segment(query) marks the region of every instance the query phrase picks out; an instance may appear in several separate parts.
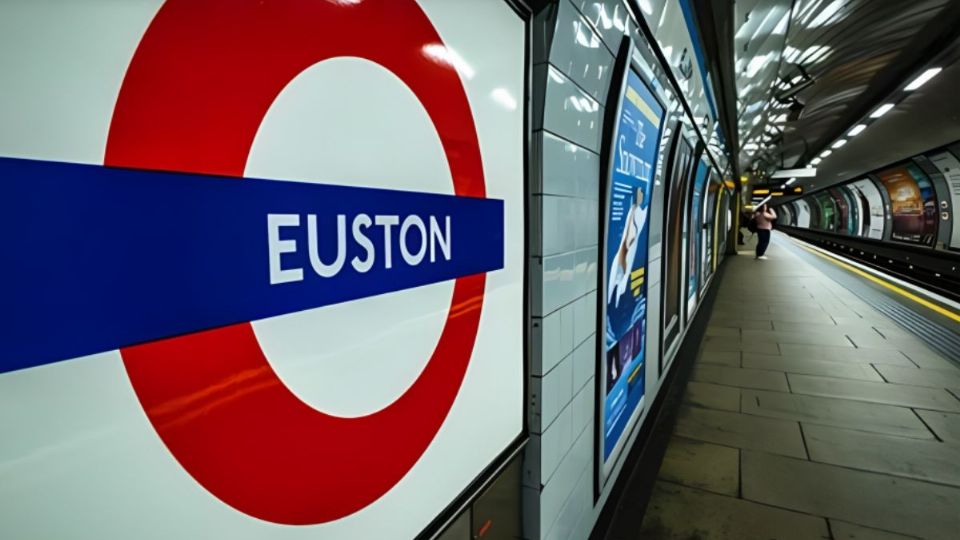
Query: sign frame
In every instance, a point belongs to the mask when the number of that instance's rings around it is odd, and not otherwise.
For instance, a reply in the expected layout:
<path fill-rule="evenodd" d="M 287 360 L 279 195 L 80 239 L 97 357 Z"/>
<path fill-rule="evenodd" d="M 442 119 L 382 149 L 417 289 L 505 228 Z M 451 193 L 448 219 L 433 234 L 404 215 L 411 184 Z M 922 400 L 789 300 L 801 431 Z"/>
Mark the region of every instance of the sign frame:
<path fill-rule="evenodd" d="M 631 71 L 640 80 L 662 111 L 655 145 L 656 149 L 650 173 L 650 184 L 648 206 L 655 203 L 652 199 L 654 182 L 657 178 L 657 165 L 662 150 L 669 153 L 669 148 L 661 149 L 665 129 L 670 117 L 670 111 L 662 97 L 658 95 L 653 82 L 645 75 L 640 62 L 634 58 L 637 48 L 630 36 L 626 34 L 621 41 L 613 68 L 605 109 L 600 158 L 599 200 L 601 209 L 598 213 L 599 270 L 597 274 L 597 293 L 607 290 L 607 270 L 606 266 L 611 183 L 616 153 L 615 143 Z M 625 455 L 624 451 L 627 443 L 636 429 L 651 396 L 645 396 L 632 410 L 623 412 L 627 415 L 626 423 L 609 453 L 608 457 L 604 459 L 605 391 L 604 365 L 606 354 L 606 301 L 598 296 L 596 316 L 595 416 L 594 439 L 595 463 L 595 495 L 600 493 Z M 660 356 L 660 344 L 652 348 L 644 325 L 642 335 L 645 358 L 642 369 L 645 373 L 651 350 Z M 647 234 L 652 223 L 648 214 Z M 644 373 L 644 393 L 646 393 L 646 374 Z M 644 320 L 649 319 L 647 310 L 644 315 Z M 646 247 L 649 251 L 649 235 Z"/>

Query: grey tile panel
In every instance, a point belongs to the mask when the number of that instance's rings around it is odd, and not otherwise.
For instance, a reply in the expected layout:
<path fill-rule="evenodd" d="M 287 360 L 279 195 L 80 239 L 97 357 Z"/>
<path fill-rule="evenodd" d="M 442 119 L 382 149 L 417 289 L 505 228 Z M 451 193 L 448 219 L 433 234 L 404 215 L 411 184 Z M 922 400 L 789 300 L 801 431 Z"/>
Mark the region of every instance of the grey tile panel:
<path fill-rule="evenodd" d="M 741 352 L 737 351 L 713 351 L 707 352 L 703 351 L 700 355 L 697 361 L 700 364 L 715 364 L 733 367 L 740 367 L 741 361 Z"/>
<path fill-rule="evenodd" d="M 787 344 L 798 344 L 825 345 L 843 347 L 853 347 L 853 344 L 844 336 L 842 332 L 833 331 L 829 332 L 796 332 L 774 331 L 752 330 L 744 330 L 742 338 L 743 342 L 753 341 L 757 341 Z"/>
<path fill-rule="evenodd" d="M 734 447 L 751 449 L 802 458 L 806 456 L 798 423 L 794 422 L 746 415 L 738 413 L 683 406 L 679 412 L 674 434 L 679 436 Z"/>
<path fill-rule="evenodd" d="M 830 538 L 825 519 L 738 499 L 666 482 L 657 482 L 637 537 L 662 540 L 683 540 L 700 539 L 721 540 L 810 540 Z"/>
<path fill-rule="evenodd" d="M 951 412 L 960 412 L 960 401 L 945 390 L 922 387 L 840 379 L 807 375 L 787 374 L 791 388 L 794 393 L 847 399 Z"/>
<path fill-rule="evenodd" d="M 830 398 L 754 390 L 742 390 L 741 410 L 745 414 L 873 432 L 924 439 L 932 439 L 933 435 L 913 412 L 907 408 L 887 405 Z"/>
<path fill-rule="evenodd" d="M 725 495 L 737 496 L 739 488 L 739 453 L 737 449 L 679 437 L 674 437 L 667 448 L 659 472 L 660 479 Z"/>
<path fill-rule="evenodd" d="M 869 364 L 863 363 L 836 362 L 805 359 L 785 356 L 767 355 L 755 353 L 743 353 L 742 367 L 747 368 L 773 370 L 798 374 L 818 375 L 839 378 L 846 378 L 879 382 L 883 382 L 882 376 Z"/>
<path fill-rule="evenodd" d="M 743 498 L 787 509 L 848 521 L 883 530 L 935 539 L 955 539 L 960 527 L 960 489 L 907 479 L 784 457 L 761 452 L 744 450 L 741 457 Z"/>
<path fill-rule="evenodd" d="M 739 388 L 708 383 L 692 381 L 687 383 L 684 395 L 684 402 L 690 405 L 698 407 L 736 412 L 740 412 L 741 392 Z"/>
<path fill-rule="evenodd" d="M 693 370 L 691 380 L 695 381 L 712 383 L 743 388 L 761 389 L 788 392 L 787 380 L 784 373 L 766 370 L 759 370 L 700 363 Z"/>
<path fill-rule="evenodd" d="M 848 347 L 842 347 L 794 344 L 780 344 L 781 356 L 805 359 L 867 363 L 880 363 L 910 366 L 914 365 L 905 355 L 895 350 L 856 349 Z"/>
<path fill-rule="evenodd" d="M 727 337 L 740 337 L 741 328 L 733 327 L 715 326 L 709 325 L 706 330 L 706 336 Z"/>
<path fill-rule="evenodd" d="M 904 540 L 917 539 L 918 537 L 899 534 L 872 528 L 833 519 L 829 520 L 830 527 L 834 540 Z"/>
<path fill-rule="evenodd" d="M 703 341 L 704 352 L 745 351 L 772 354 L 779 354 L 780 349 L 776 343 L 752 341 L 742 342 L 740 338 L 725 336 L 726 337 L 706 336 Z"/>
<path fill-rule="evenodd" d="M 960 446 L 960 414 L 935 411 L 918 410 L 916 413 L 936 435 L 937 437 L 946 442 Z"/>
<path fill-rule="evenodd" d="M 770 320 L 754 320 L 732 319 L 727 319 L 722 317 L 712 316 L 708 324 L 712 327 L 727 327 L 736 328 L 742 330 L 750 329 L 755 330 L 769 330 L 773 329 L 773 322 Z"/>
<path fill-rule="evenodd" d="M 960 370 L 923 369 L 884 365 L 878 365 L 876 368 L 888 382 L 899 384 L 924 386 L 936 388 L 960 387 Z"/>
<path fill-rule="evenodd" d="M 811 460 L 819 462 L 939 483 L 960 487 L 960 448 L 934 440 L 925 441 L 810 424 L 802 424 L 804 437 Z"/>

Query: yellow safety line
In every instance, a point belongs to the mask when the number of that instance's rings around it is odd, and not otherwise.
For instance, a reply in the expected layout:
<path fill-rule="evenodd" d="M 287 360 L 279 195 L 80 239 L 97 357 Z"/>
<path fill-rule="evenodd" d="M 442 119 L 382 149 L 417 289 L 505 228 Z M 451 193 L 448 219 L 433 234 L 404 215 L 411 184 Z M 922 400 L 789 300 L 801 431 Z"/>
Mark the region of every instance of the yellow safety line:
<path fill-rule="evenodd" d="M 807 251 L 871 281 L 889 290 L 898 294 L 951 319 L 956 322 L 960 322 L 960 315 L 954 312 L 918 296 L 908 291 L 861 270 L 840 260 L 817 251 L 800 244 L 796 244 Z"/>

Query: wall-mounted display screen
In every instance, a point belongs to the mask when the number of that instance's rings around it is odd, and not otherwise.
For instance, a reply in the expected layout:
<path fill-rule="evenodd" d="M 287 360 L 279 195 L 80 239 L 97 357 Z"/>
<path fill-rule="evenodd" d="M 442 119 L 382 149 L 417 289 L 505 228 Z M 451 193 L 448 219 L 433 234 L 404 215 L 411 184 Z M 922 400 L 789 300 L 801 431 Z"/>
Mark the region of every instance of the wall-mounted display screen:
<path fill-rule="evenodd" d="M 604 282 L 602 368 L 602 411 L 601 438 L 603 464 L 607 465 L 614 457 L 635 411 L 642 410 L 645 386 L 647 277 L 650 196 L 665 111 L 646 84 L 632 68 L 627 70 L 610 145 L 610 161 L 606 192 L 606 223 Z"/>
<path fill-rule="evenodd" d="M 877 174 L 889 195 L 893 220 L 891 236 L 893 240 L 928 245 L 932 245 L 936 236 L 937 220 L 936 197 L 933 186 L 929 179 L 916 165 L 910 163 L 882 171 Z"/>

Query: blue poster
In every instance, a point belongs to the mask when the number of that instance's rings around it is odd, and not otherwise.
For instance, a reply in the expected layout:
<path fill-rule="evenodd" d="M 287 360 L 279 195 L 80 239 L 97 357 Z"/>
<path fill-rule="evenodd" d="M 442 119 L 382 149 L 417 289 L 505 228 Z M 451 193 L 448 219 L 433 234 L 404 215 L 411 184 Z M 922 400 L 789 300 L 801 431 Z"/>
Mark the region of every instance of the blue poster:
<path fill-rule="evenodd" d="M 709 164 L 701 159 L 696 173 L 690 208 L 690 224 L 691 228 L 688 237 L 689 252 L 688 261 L 688 304 L 692 306 L 698 290 L 699 260 L 703 210 L 702 206 L 704 189 L 709 171 Z"/>
<path fill-rule="evenodd" d="M 604 462 L 608 459 L 623 433 L 632 413 L 643 401 L 645 382 L 646 269 L 648 257 L 648 225 L 650 198 L 664 114 L 664 110 L 648 88 L 633 70 L 629 70 L 613 141 L 611 174 L 609 179 L 606 252 L 605 331 L 605 386 L 603 436 Z"/>

